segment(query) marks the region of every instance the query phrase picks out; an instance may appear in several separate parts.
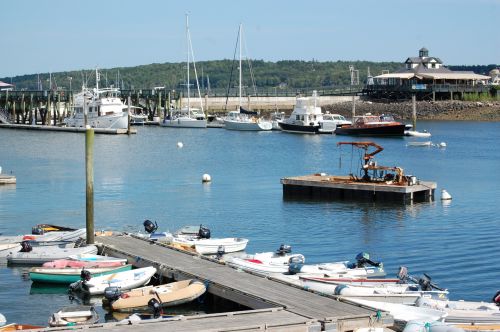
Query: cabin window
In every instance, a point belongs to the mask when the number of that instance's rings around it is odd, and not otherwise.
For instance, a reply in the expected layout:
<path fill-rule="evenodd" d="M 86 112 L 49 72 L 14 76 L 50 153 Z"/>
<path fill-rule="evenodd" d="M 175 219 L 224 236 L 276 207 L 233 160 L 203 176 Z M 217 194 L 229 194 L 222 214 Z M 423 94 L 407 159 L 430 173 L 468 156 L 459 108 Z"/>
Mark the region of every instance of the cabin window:
<path fill-rule="evenodd" d="M 432 63 L 432 68 L 436 68 L 436 64 L 434 63 Z"/>
<path fill-rule="evenodd" d="M 296 120 L 300 120 L 300 115 L 296 115 Z"/>

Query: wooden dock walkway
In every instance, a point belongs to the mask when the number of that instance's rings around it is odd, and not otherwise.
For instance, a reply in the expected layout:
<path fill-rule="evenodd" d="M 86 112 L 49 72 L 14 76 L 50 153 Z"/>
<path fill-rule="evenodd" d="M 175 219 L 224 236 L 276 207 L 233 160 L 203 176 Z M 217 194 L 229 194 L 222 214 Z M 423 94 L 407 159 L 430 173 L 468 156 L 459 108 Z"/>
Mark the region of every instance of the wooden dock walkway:
<path fill-rule="evenodd" d="M 85 128 L 77 127 L 65 127 L 42 125 L 34 125 L 12 124 L 0 124 L 0 128 L 13 129 L 33 130 L 44 131 L 70 132 L 84 133 L 86 130 Z M 121 134 L 128 134 L 127 129 L 121 129 L 99 128 L 94 128 L 95 134 L 108 134 L 112 135 Z M 130 129 L 130 134 L 137 134 L 137 129 Z"/>
<path fill-rule="evenodd" d="M 241 331 L 260 330 L 266 326 L 273 331 L 351 331 L 360 327 L 378 326 L 383 327 L 391 326 L 393 321 L 390 315 L 359 306 L 346 303 L 283 283 L 260 276 L 236 270 L 218 261 L 195 254 L 182 251 L 126 235 L 96 237 L 96 242 L 102 247 L 103 253 L 118 257 L 128 258 L 129 262 L 138 267 L 155 266 L 161 275 L 177 280 L 189 278 L 196 278 L 208 284 L 208 292 L 215 296 L 229 300 L 252 309 L 251 311 L 208 315 L 201 315 L 194 320 L 190 318 L 180 321 L 168 321 L 168 328 L 177 331 L 195 331 L 210 330 Z M 135 331 L 151 331 L 152 325 L 143 328 L 134 327 Z M 189 324 L 198 324 L 199 329 Z M 114 331 L 111 326 L 105 330 Z M 235 323 L 233 327 L 229 322 Z M 246 328 L 253 325 L 252 329 Z"/>

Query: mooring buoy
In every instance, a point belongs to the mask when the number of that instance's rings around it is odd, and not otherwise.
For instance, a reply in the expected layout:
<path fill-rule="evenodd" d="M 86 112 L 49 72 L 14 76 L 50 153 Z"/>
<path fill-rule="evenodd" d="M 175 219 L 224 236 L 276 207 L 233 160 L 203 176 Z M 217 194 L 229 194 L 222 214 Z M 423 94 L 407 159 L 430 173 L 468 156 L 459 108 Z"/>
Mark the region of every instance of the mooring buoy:
<path fill-rule="evenodd" d="M 441 200 L 451 200 L 452 198 L 452 197 L 444 188 L 441 192 Z"/>
<path fill-rule="evenodd" d="M 211 177 L 210 175 L 205 173 L 206 174 L 203 174 L 202 178 L 202 182 L 207 183 L 207 182 L 211 182 Z"/>
<path fill-rule="evenodd" d="M 177 146 L 178 148 L 182 148 L 183 147 L 183 143 L 181 142 L 177 142 Z"/>

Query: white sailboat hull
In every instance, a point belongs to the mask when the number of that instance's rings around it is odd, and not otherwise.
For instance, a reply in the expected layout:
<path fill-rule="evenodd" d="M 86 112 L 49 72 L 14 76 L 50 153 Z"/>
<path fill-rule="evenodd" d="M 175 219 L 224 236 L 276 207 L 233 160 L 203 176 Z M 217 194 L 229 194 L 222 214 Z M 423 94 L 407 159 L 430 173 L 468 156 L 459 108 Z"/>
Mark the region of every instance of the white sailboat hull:
<path fill-rule="evenodd" d="M 164 127 L 185 128 L 207 128 L 207 121 L 205 120 L 200 120 L 187 117 L 178 117 L 180 118 L 172 119 L 167 119 L 160 123 L 160 126 Z"/>
<path fill-rule="evenodd" d="M 252 131 L 263 131 L 272 130 L 272 122 L 262 121 L 255 122 L 251 121 L 240 121 L 228 120 L 226 119 L 224 123 L 225 128 L 229 130 Z"/>

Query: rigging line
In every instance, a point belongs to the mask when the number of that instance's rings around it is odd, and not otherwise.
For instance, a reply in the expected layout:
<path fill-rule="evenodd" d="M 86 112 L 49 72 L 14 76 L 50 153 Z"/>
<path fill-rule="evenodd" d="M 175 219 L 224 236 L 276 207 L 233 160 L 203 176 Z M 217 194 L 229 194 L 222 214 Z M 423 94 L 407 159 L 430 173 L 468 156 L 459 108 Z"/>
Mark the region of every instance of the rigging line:
<path fill-rule="evenodd" d="M 194 56 L 194 51 L 192 45 L 191 37 L 188 29 L 188 36 L 189 48 L 191 52 L 191 57 L 192 59 L 195 76 L 196 83 L 198 95 L 200 102 L 200 107 L 202 112 L 204 113 L 204 111 L 203 104 L 201 96 L 200 87 L 198 79 L 197 71 L 196 66 L 196 62 Z"/>
<path fill-rule="evenodd" d="M 256 96 L 258 96 L 256 87 L 255 78 L 253 72 L 253 70 L 250 57 L 248 56 L 248 52 L 246 43 L 247 42 L 243 43 L 243 37 L 241 37 L 241 41 L 243 46 L 245 50 L 245 54 L 246 58 L 249 68 L 251 80 L 252 85 L 255 97 Z"/>
<path fill-rule="evenodd" d="M 236 42 L 234 51 L 233 60 L 231 67 L 230 78 L 227 89 L 225 106 L 224 110 L 227 111 L 227 107 L 229 95 L 230 86 L 232 81 L 234 66 L 235 60 L 236 58 L 237 48 L 239 40 L 239 29 L 238 31 L 237 38 L 237 42 Z"/>

